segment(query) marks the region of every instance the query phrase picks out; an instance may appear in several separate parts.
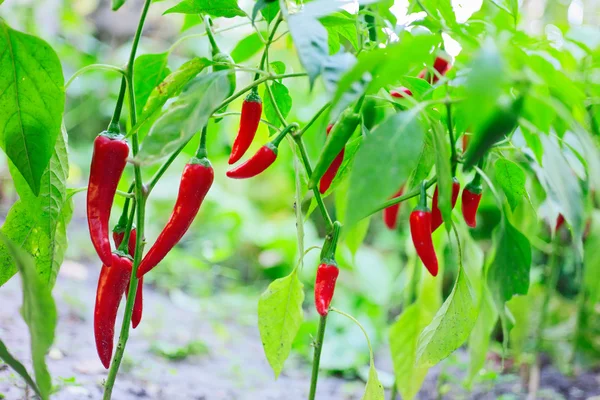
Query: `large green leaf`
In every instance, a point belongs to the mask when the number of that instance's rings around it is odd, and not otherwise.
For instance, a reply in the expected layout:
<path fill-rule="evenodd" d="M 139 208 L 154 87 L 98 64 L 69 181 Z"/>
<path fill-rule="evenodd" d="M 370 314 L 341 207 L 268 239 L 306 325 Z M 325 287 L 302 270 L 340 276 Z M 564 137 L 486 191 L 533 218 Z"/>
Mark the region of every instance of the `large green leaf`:
<path fill-rule="evenodd" d="M 33 261 L 29 255 L 20 249 L 17 245 L 0 232 L 0 239 L 4 244 L 13 258 L 19 270 L 22 281 L 23 297 L 23 302 L 21 313 L 28 327 L 31 340 L 31 352 L 37 385 L 42 399 L 48 399 L 52 387 L 51 380 L 45 361 L 45 356 L 53 342 L 57 318 L 57 313 L 50 289 L 46 283 L 40 280 Z"/>
<path fill-rule="evenodd" d="M 433 319 L 431 323 L 424 329 L 419 337 L 417 355 L 417 365 L 431 367 L 450 355 L 467 340 L 476 322 L 479 310 L 477 298 L 465 270 L 461 267 L 453 290 Z"/>
<path fill-rule="evenodd" d="M 295 269 L 290 275 L 276 280 L 270 284 L 266 291 L 261 295 L 258 305 L 258 323 L 262 342 L 266 357 L 273 370 L 276 378 L 281 373 L 285 361 L 289 355 L 293 341 L 297 334 L 303 319 L 302 305 L 304 298 L 303 286 L 299 279 Z"/>
<path fill-rule="evenodd" d="M 270 83 L 272 84 L 266 83 L 271 90 L 277 105 L 283 117 L 287 117 L 292 107 L 292 98 L 287 87 L 282 83 L 275 81 Z M 266 87 L 266 85 L 263 94 L 263 101 L 264 113 L 268 121 L 277 127 L 282 125 Z M 274 130 L 270 128 L 272 134 Z"/>
<path fill-rule="evenodd" d="M 506 196 L 512 210 L 514 211 L 518 205 L 522 197 L 527 194 L 525 185 L 526 179 L 524 171 L 516 164 L 506 159 L 502 158 L 497 160 L 494 166 L 496 179 L 500 184 Z"/>
<path fill-rule="evenodd" d="M 72 215 L 72 203 L 67 194 L 66 183 L 69 169 L 66 145 L 66 131 L 58 137 L 52 157 L 42 177 L 39 196 L 35 196 L 27 183 L 19 174 L 15 174 L 14 183 L 20 198 L 11 208 L 1 229 L 4 234 L 26 251 L 33 256 L 40 279 L 50 287 L 53 286 L 67 247 L 67 240 L 66 229 Z M 2 243 L 0 243 L 0 286 L 17 273 L 17 267 Z M 16 168 L 11 166 L 11 170 Z"/>
<path fill-rule="evenodd" d="M 260 33 L 256 32 L 251 33 L 251 34 L 239 41 L 231 53 L 231 56 L 235 62 L 239 64 L 249 59 L 260 51 L 264 46 L 261 36 L 266 37 L 267 35 L 265 31 Z"/>
<path fill-rule="evenodd" d="M 341 49 L 340 39 L 343 38 L 349 42 L 355 50 L 358 50 L 358 40 L 356 18 L 347 12 L 343 11 L 332 14 L 332 15 L 321 18 L 320 21 L 327 30 L 328 32 L 328 40 L 330 53 L 336 53 Z"/>
<path fill-rule="evenodd" d="M 145 106 L 152 92 L 171 72 L 167 65 L 168 59 L 168 52 L 156 54 L 147 54 L 137 57 L 134 64 L 134 82 L 136 106 L 136 112 L 139 118 Z"/>
<path fill-rule="evenodd" d="M 251 19 L 254 24 L 254 22 L 259 11 L 260 11 L 265 20 L 269 23 L 279 14 L 280 8 L 279 1 L 273 0 L 257 0 L 253 8 Z"/>
<path fill-rule="evenodd" d="M 310 86 L 312 87 L 317 77 L 321 74 L 323 66 L 329 57 L 328 38 L 327 30 L 324 27 L 317 19 L 307 16 L 303 12 L 288 16 L 288 27 L 296 48 L 300 61 L 308 74 Z"/>
<path fill-rule="evenodd" d="M 150 124 L 160 112 L 162 108 L 169 99 L 178 95 L 184 87 L 206 67 L 213 63 L 205 58 L 195 58 L 183 64 L 179 69 L 165 77 L 162 82 L 152 90 L 143 109 L 140 117 L 132 130 L 137 130 L 146 125 Z"/>
<path fill-rule="evenodd" d="M 397 82 L 401 76 L 406 75 L 409 71 L 418 68 L 433 57 L 430 52 L 439 39 L 433 35 L 422 35 L 414 36 L 407 32 L 403 32 L 402 40 L 392 44 L 385 48 L 381 48 L 368 52 L 364 52 L 359 55 L 357 63 L 343 76 L 333 97 L 331 115 L 336 116 L 349 104 L 362 95 L 364 91 L 375 92 L 381 88 Z"/>
<path fill-rule="evenodd" d="M 246 14 L 239 7 L 236 0 L 184 0 L 175 6 L 165 11 L 164 14 L 174 13 L 193 14 L 207 14 L 213 17 L 221 17 L 232 18 L 238 16 L 245 16 Z"/>
<path fill-rule="evenodd" d="M 43 40 L 11 29 L 4 20 L 0 19 L 0 111 L 0 144 L 25 180 L 35 195 L 39 195 L 42 177 L 52 155 L 53 148 L 60 129 L 65 100 L 64 83 L 61 64 L 54 50 Z"/>
<path fill-rule="evenodd" d="M 531 255 L 531 248 L 528 239 L 512 225 L 505 215 L 495 237 L 496 249 L 494 259 L 491 264 L 488 271 L 488 285 L 492 293 L 494 300 L 501 315 L 504 315 L 504 304 L 508 301 L 515 295 L 524 295 L 528 293 L 530 279 Z"/>
<path fill-rule="evenodd" d="M 169 155 L 188 141 L 207 124 L 210 115 L 215 112 L 231 91 L 231 82 L 229 78 L 230 70 L 224 70 L 200 76 L 189 84 L 179 97 L 155 123 L 146 137 L 136 159 L 140 162 L 146 164 L 157 162 Z"/>
<path fill-rule="evenodd" d="M 424 310 L 420 303 L 417 302 L 407 307 L 390 329 L 389 334 L 390 347 L 397 387 L 403 399 L 410 400 L 414 398 L 418 392 L 427 374 L 429 368 L 425 366 L 416 366 L 417 345 L 420 333 L 431 320 L 431 315 Z"/>
<path fill-rule="evenodd" d="M 417 165 L 419 155 L 423 145 L 424 134 L 418 119 L 419 109 L 413 109 L 408 111 L 394 114 L 373 130 L 371 134 L 364 139 L 363 143 L 357 153 L 350 179 L 350 189 L 348 195 L 348 205 L 346 213 L 346 225 L 351 226 L 363 218 L 394 194 L 405 181 Z"/>

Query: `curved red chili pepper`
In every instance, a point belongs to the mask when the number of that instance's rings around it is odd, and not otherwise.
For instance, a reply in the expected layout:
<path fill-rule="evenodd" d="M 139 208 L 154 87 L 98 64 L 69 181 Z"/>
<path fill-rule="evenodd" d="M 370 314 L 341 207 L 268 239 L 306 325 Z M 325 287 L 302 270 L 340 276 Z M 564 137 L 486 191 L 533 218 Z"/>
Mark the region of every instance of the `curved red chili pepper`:
<path fill-rule="evenodd" d="M 334 293 L 336 281 L 339 274 L 339 268 L 331 261 L 326 263 L 322 261 L 317 270 L 314 292 L 316 311 L 322 316 L 327 315 Z"/>
<path fill-rule="evenodd" d="M 214 179 L 214 172 L 209 160 L 205 158 L 201 159 L 195 158 L 186 165 L 182 174 L 178 195 L 173 211 L 166 225 L 149 251 L 143 259 L 137 271 L 137 277 L 140 278 L 149 271 L 156 266 L 179 241 L 187 231 L 198 212 L 202 203 L 212 184 Z"/>
<path fill-rule="evenodd" d="M 277 147 L 270 143 L 268 143 L 260 148 L 252 157 L 245 162 L 227 172 L 226 175 L 231 178 L 236 179 L 244 179 L 253 177 L 261 173 L 273 164 L 277 157 Z"/>
<path fill-rule="evenodd" d="M 412 94 L 411 90 L 405 87 L 402 87 L 397 90 L 391 90 L 390 93 L 391 96 L 397 98 L 403 98 L 408 96 L 412 96 Z"/>
<path fill-rule="evenodd" d="M 94 332 L 97 351 L 101 361 L 105 368 L 109 368 L 113 350 L 114 330 L 118 308 L 124 292 L 127 286 L 128 279 L 132 266 L 131 260 L 113 253 L 111 255 L 113 259 L 109 268 L 103 264 L 100 274 L 97 289 L 94 316 Z"/>
<path fill-rule="evenodd" d="M 399 212 L 401 202 L 399 203 L 386 208 L 383 211 L 383 220 L 388 229 L 393 230 L 397 227 L 397 219 Z M 395 198 L 399 197 L 403 194 L 404 190 L 404 185 L 402 185 L 398 192 L 390 198 Z"/>
<path fill-rule="evenodd" d="M 319 185 L 319 190 L 322 195 L 328 190 L 338 171 L 343 161 L 345 152 L 345 147 L 338 154 L 332 162 L 321 179 Z M 333 127 L 333 124 L 329 124 L 326 130 L 327 136 Z"/>
<path fill-rule="evenodd" d="M 138 285 L 131 320 L 134 329 L 138 326 L 141 321 L 143 312 L 143 278 L 139 278 Z M 135 228 L 132 229 L 129 237 L 128 248 L 129 255 L 134 256 L 135 252 L 137 232 Z M 124 232 L 117 232 L 113 231 L 113 239 L 117 248 L 119 247 L 124 237 Z M 131 271 L 126 275 L 127 283 L 125 290 L 126 298 L 128 295 L 128 287 L 129 289 Z"/>
<path fill-rule="evenodd" d="M 438 262 L 431 236 L 431 212 L 426 208 L 423 209 L 418 207 L 410 214 L 410 227 L 412 240 L 419 257 L 432 276 L 437 276 L 438 272 Z"/>
<path fill-rule="evenodd" d="M 467 185 L 462 193 L 462 203 L 461 207 L 463 216 L 465 221 L 469 227 L 474 228 L 476 227 L 476 216 L 479 205 L 482 195 L 482 191 L 480 186 Z"/>
<path fill-rule="evenodd" d="M 233 143 L 231 155 L 228 161 L 230 165 L 235 163 L 243 156 L 250 146 L 255 136 L 260 120 L 262 112 L 262 101 L 257 92 L 252 91 L 245 99 L 242 105 L 239 130 L 236 138 Z"/>
<path fill-rule="evenodd" d="M 432 204 L 432 208 L 431 229 L 432 233 L 443 223 L 443 219 L 440 211 L 438 207 L 438 189 L 436 184 L 436 190 L 435 188 Z M 453 178 L 452 191 L 451 204 L 451 208 L 453 209 L 457 201 L 458 196 L 460 191 L 460 184 L 456 178 Z"/>
<path fill-rule="evenodd" d="M 87 194 L 87 215 L 89 231 L 93 246 L 104 265 L 110 266 L 112 262 L 111 247 L 109 237 L 109 221 L 112 205 L 119 181 L 124 170 L 129 152 L 129 148 L 122 135 L 114 135 L 104 132 L 95 138 Z"/>

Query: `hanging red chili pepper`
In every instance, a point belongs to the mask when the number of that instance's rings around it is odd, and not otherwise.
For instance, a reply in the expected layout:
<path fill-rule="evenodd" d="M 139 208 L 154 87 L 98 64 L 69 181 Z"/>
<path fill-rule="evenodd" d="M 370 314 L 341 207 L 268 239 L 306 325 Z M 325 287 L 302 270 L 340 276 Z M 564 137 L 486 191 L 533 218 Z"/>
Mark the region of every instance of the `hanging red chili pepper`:
<path fill-rule="evenodd" d="M 109 219 L 114 198 L 120 178 L 126 165 L 129 149 L 123 135 L 107 132 L 103 132 L 95 138 L 87 194 L 87 213 L 88 225 L 93 246 L 104 265 L 110 266 L 112 262 L 111 247 L 109 237 Z"/>
<path fill-rule="evenodd" d="M 340 231 L 341 225 L 337 220 L 333 226 L 333 230 L 324 244 L 321 254 L 321 262 L 317 270 L 314 290 L 315 306 L 318 313 L 322 316 L 327 315 L 334 293 L 336 282 L 339 272 L 335 259 L 335 254 Z"/>
<path fill-rule="evenodd" d="M 383 220 L 388 229 L 392 230 L 396 229 L 397 223 L 397 219 L 399 212 L 400 207 L 400 203 L 388 207 L 383 210 Z M 404 185 L 402 185 L 399 190 L 392 198 L 396 198 L 402 196 L 404 189 Z"/>
<path fill-rule="evenodd" d="M 212 184 L 214 179 L 214 172 L 209 160 L 205 157 L 201 158 L 195 156 L 185 167 L 181 178 L 179 190 L 176 202 L 172 213 L 166 225 L 151 248 L 143 259 L 136 274 L 140 278 L 157 265 L 180 240 L 186 232 L 190 226 L 198 212 L 202 203 Z"/>
<path fill-rule="evenodd" d="M 132 263 L 130 259 L 113 253 L 111 262 L 112 266 L 109 268 L 103 265 L 100 273 L 96 295 L 96 299 L 94 317 L 94 332 L 97 351 L 101 361 L 105 368 L 109 368 L 113 350 L 114 330 L 117 313 L 120 301 L 127 286 L 127 281 L 124 277 L 131 273 Z"/>
<path fill-rule="evenodd" d="M 449 59 L 451 57 L 445 53 L 440 53 L 436 58 L 434 62 L 433 68 L 438 73 L 431 73 L 426 69 L 419 74 L 419 78 L 427 80 L 430 84 L 434 84 L 438 82 L 440 77 L 445 75 L 447 73 L 451 66 Z"/>
<path fill-rule="evenodd" d="M 334 261 L 330 261 L 327 263 L 321 263 L 317 270 L 314 292 L 315 298 L 315 304 L 317 312 L 322 316 L 327 315 L 334 293 L 336 281 L 340 271 Z"/>
<path fill-rule="evenodd" d="M 474 228 L 476 227 L 476 216 L 479 205 L 482 195 L 482 189 L 481 185 L 479 181 L 479 174 L 477 174 L 473 181 L 467 185 L 464 189 L 462 193 L 462 213 L 465 221 L 469 227 Z"/>
<path fill-rule="evenodd" d="M 432 204 L 431 232 L 434 232 L 443 223 L 443 219 L 440 211 L 438 207 L 438 189 L 436 184 L 436 190 L 435 188 Z M 458 196 L 460 191 L 460 184 L 456 178 L 453 178 L 452 188 L 451 207 L 453 209 L 457 201 Z"/>
<path fill-rule="evenodd" d="M 391 96 L 397 98 L 401 98 L 413 96 L 411 90 L 405 87 L 402 87 L 397 90 L 391 90 L 390 93 Z"/>
<path fill-rule="evenodd" d="M 410 217 L 410 228 L 412 240 L 416 250 L 417 254 L 431 275 L 435 277 L 438 273 L 438 262 L 431 236 L 432 232 L 431 227 L 432 216 L 431 212 L 427 206 L 427 199 L 425 187 L 425 183 L 422 184 L 420 204 L 412 211 Z"/>
<path fill-rule="evenodd" d="M 277 157 L 278 145 L 288 132 L 297 129 L 298 124 L 294 123 L 289 125 L 272 141 L 262 147 L 249 159 L 245 162 L 227 172 L 226 175 L 231 178 L 236 179 L 244 179 L 253 177 L 261 173 L 274 163 Z"/>
<path fill-rule="evenodd" d="M 138 326 L 141 321 L 143 312 L 143 278 L 139 278 L 138 285 L 136 292 L 136 296 L 133 309 L 131 322 L 134 329 Z M 131 230 L 128 243 L 128 249 L 129 255 L 134 256 L 135 252 L 137 233 L 135 228 Z M 122 231 L 118 232 L 113 230 L 113 239 L 118 249 L 123 240 L 124 236 L 124 232 Z M 127 272 L 124 277 L 127 282 L 126 284 L 125 295 L 128 296 L 128 288 L 130 283 L 131 271 Z"/>
<path fill-rule="evenodd" d="M 236 138 L 233 143 L 232 150 L 229 160 L 230 165 L 235 163 L 243 156 L 250 146 L 255 136 L 260 120 L 262 112 L 262 101 L 257 91 L 253 90 L 245 99 L 242 105 L 239 130 Z"/>
<path fill-rule="evenodd" d="M 320 193 L 323 194 L 328 190 L 338 171 L 343 161 L 345 152 L 345 146 L 336 157 L 331 164 L 323 176 L 320 181 L 319 188 Z M 333 127 L 333 124 L 329 124 L 326 130 L 326 134 L 328 135 Z"/>

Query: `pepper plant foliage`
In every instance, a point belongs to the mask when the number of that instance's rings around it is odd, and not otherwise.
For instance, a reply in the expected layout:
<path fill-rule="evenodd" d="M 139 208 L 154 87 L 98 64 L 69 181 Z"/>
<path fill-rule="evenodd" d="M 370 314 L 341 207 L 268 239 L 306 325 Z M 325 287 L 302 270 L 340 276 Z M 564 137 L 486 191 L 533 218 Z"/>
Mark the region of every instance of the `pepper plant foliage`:
<path fill-rule="evenodd" d="M 335 253 L 354 258 L 381 210 L 400 203 L 412 208 L 423 189 L 438 202 L 421 199 L 443 217 L 442 228 L 432 234 L 441 272 L 435 277 L 429 276 L 408 240 L 401 273 L 408 279 L 399 312 L 377 339 L 387 336 L 394 368 L 395 386 L 405 400 L 417 395 L 429 369 L 465 345 L 469 354 L 469 384 L 482 369 L 495 327 L 501 326 L 505 351 L 524 345 L 515 333 L 524 317 L 517 300 L 544 282 L 546 306 L 555 286 L 559 259 L 569 253 L 579 274 L 577 312 L 568 340 L 571 362 L 584 345 L 599 354 L 599 347 L 588 339 L 584 321 L 593 316 L 598 296 L 598 208 L 600 183 L 600 85 L 598 81 L 600 45 L 584 28 L 567 28 L 548 37 L 530 36 L 521 29 L 518 1 L 484 1 L 480 9 L 465 20 L 458 20 L 450 0 L 409 0 L 407 24 L 399 23 L 391 0 L 256 1 L 248 11 L 235 1 L 184 0 L 169 7 L 164 13 L 203 17 L 215 58 L 198 55 L 175 69 L 170 50 L 135 56 L 151 0 L 146 0 L 127 68 L 94 65 L 76 73 L 73 78 L 95 67 L 121 73 L 128 96 L 119 96 L 118 112 L 126 97 L 125 135 L 133 147 L 129 160 L 136 174 L 132 192 L 138 237 L 143 237 L 145 200 L 166 168 L 197 133 L 209 131 L 228 114 L 227 106 L 253 91 L 263 99 L 262 118 L 274 139 L 264 150 L 274 152 L 284 134 L 294 154 L 295 206 L 298 235 L 298 263 L 287 276 L 274 280 L 258 300 L 258 325 L 265 354 L 277 378 L 283 370 L 306 313 L 313 313 L 301 271 L 305 254 L 303 225 L 310 217 L 324 226 L 323 260 L 335 267 Z M 0 15 L 0 145 L 9 159 L 9 168 L 19 199 L 11 208 L 0 230 L 0 286 L 19 271 L 23 284 L 23 316 L 31 332 L 33 376 L 0 341 L 0 359 L 13 368 L 42 399 L 50 398 L 51 382 L 44 358 L 54 338 L 56 312 L 51 293 L 67 247 L 66 232 L 73 210 L 71 198 L 76 192 L 65 185 L 69 171 L 67 137 L 62 125 L 66 86 L 60 60 L 47 41 L 13 29 Z M 487 211 L 475 231 L 466 227 L 452 193 L 454 177 L 463 188 L 475 177 L 483 183 L 482 207 Z M 212 33 L 235 17 L 254 29 L 250 36 L 240 37 L 232 52 L 233 64 L 221 58 Z M 127 340 L 135 290 L 143 290 L 133 274 L 118 348 L 109 373 L 104 398 L 110 398 Z M 305 100 L 289 89 L 290 78 L 305 81 L 305 91 L 322 90 L 326 96 L 315 115 L 300 119 L 291 111 Z M 315 399 L 321 351 L 326 344 L 324 311 L 313 343 L 315 348 L 309 398 Z M 384 399 L 372 349 L 364 399 Z M 334 126 L 320 153 L 307 151 L 308 135 L 324 135 L 328 123 Z M 327 189 L 320 193 L 319 184 L 342 149 L 345 154 Z M 297 58 L 283 61 L 272 56 L 273 46 L 293 47 Z M 161 162 L 159 173 L 148 182 L 141 182 L 143 170 Z M 407 217 L 400 212 L 399 230 L 409 230 Z M 442 279 L 454 282 L 443 298 Z M 143 241 L 137 240 L 136 255 L 144 253 Z M 126 0 L 112 0 L 116 13 Z M 332 306 L 337 315 L 359 321 Z M 135 258 L 132 275 L 141 262 L 141 254 Z M 544 349 L 541 332 L 535 350 Z M 561 215 L 569 231 L 555 222 Z M 538 238 L 540 229 L 549 231 L 545 238 Z M 403 185 L 403 194 L 393 197 Z"/>

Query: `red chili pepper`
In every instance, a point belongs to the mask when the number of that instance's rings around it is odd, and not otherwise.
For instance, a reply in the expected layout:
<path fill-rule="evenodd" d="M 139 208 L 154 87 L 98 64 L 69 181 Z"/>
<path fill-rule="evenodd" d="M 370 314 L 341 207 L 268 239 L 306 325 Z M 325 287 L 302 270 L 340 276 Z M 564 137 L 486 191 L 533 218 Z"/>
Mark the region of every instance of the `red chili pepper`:
<path fill-rule="evenodd" d="M 564 225 L 565 221 L 565 219 L 563 215 L 561 214 L 559 214 L 557 218 L 555 229 L 555 231 L 557 231 Z"/>
<path fill-rule="evenodd" d="M 123 136 L 119 134 L 111 134 L 107 132 L 103 132 L 95 138 L 87 194 L 87 217 L 91 240 L 94 247 L 103 264 L 109 267 L 112 262 L 111 247 L 109 237 L 109 221 L 112 205 L 119 181 L 124 170 L 129 152 L 129 148 Z"/>
<path fill-rule="evenodd" d="M 110 268 L 103 265 L 100 273 L 97 290 L 94 317 L 94 332 L 97 351 L 101 361 L 105 368 L 109 368 L 112 356 L 114 336 L 114 329 L 118 308 L 124 292 L 127 286 L 127 277 L 131 272 L 132 264 L 130 259 L 113 253 L 111 255 L 113 259 Z"/>
<path fill-rule="evenodd" d="M 476 227 L 476 216 L 479 205 L 482 195 L 482 190 L 481 185 L 476 183 L 472 182 L 463 189 L 462 196 L 462 213 L 465 221 L 469 227 L 474 228 Z"/>
<path fill-rule="evenodd" d="M 319 190 L 322 195 L 328 190 L 338 171 L 342 163 L 344 158 L 345 148 L 343 148 L 333 161 L 323 176 L 320 181 Z M 327 128 L 326 133 L 328 135 L 332 128 L 334 124 L 329 124 Z"/>
<path fill-rule="evenodd" d="M 419 74 L 419 78 L 427 80 L 429 83 L 434 84 L 438 82 L 440 76 L 444 76 L 448 71 L 451 67 L 450 62 L 446 57 L 437 56 L 434 62 L 433 68 L 437 73 L 432 74 L 426 69 Z"/>
<path fill-rule="evenodd" d="M 403 87 L 402 87 L 398 89 L 400 90 L 391 90 L 390 93 L 391 96 L 397 98 L 403 98 L 408 96 L 412 96 L 412 93 L 410 89 Z"/>
<path fill-rule="evenodd" d="M 400 203 L 388 207 L 383 210 L 383 218 L 385 225 L 391 230 L 395 230 L 397 223 L 397 219 L 400 207 Z M 392 198 L 396 198 L 401 196 L 404 191 L 404 186 L 403 184 L 399 190 Z"/>
<path fill-rule="evenodd" d="M 262 112 L 262 101 L 257 92 L 253 91 L 245 98 L 242 106 L 239 131 L 237 136 L 233 144 L 232 151 L 229 160 L 229 164 L 234 164 L 243 156 L 250 146 L 255 136 L 260 120 Z"/>
<path fill-rule="evenodd" d="M 214 179 L 214 172 L 210 163 L 206 157 L 201 159 L 194 157 L 185 167 L 181 178 L 178 196 L 172 213 L 168 222 L 149 251 L 143 259 L 136 274 L 140 278 L 149 271 L 156 266 L 179 241 L 187 231 L 198 212 L 202 203 L 212 184 Z"/>
<path fill-rule="evenodd" d="M 438 190 L 437 185 L 433 196 L 432 207 L 431 230 L 433 233 L 442 224 L 443 220 L 441 213 L 438 207 Z M 451 204 L 451 208 L 453 209 L 457 201 L 458 196 L 460 191 L 460 184 L 456 178 L 453 178 L 452 191 Z"/>
<path fill-rule="evenodd" d="M 253 177 L 265 171 L 269 166 L 273 164 L 277 157 L 277 148 L 270 143 L 268 143 L 259 149 L 252 157 L 242 164 L 226 172 L 226 175 L 231 178 L 238 179 L 244 179 Z"/>
<path fill-rule="evenodd" d="M 132 327 L 135 329 L 141 321 L 143 312 L 143 278 L 139 278 L 132 315 Z M 128 243 L 128 253 L 133 257 L 135 253 L 136 241 L 137 234 L 135 228 L 131 230 Z M 113 231 L 113 239 L 117 248 L 119 247 L 124 237 L 124 232 L 117 232 Z M 131 270 L 126 275 L 127 284 L 125 290 L 125 295 L 128 296 L 128 289 L 130 282 Z"/>
<path fill-rule="evenodd" d="M 324 262 L 320 264 L 317 270 L 314 292 L 315 298 L 315 304 L 317 312 L 322 316 L 327 315 L 334 293 L 336 281 L 339 274 L 339 269 L 332 260 L 326 263 Z"/>
<path fill-rule="evenodd" d="M 419 257 L 431 275 L 435 277 L 438 273 L 438 262 L 431 236 L 432 232 L 431 227 L 432 216 L 431 212 L 427 207 L 427 197 L 425 191 L 425 185 L 423 185 L 422 190 L 420 205 L 413 210 L 410 216 L 410 227 L 412 240 Z"/>

